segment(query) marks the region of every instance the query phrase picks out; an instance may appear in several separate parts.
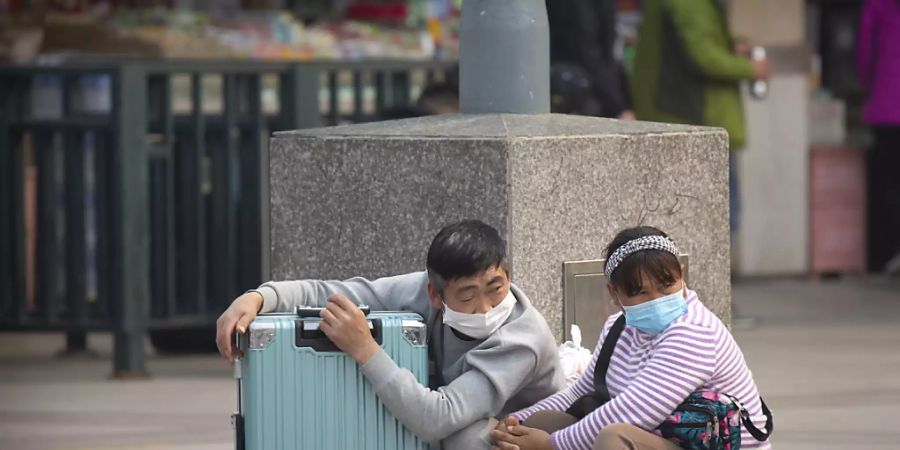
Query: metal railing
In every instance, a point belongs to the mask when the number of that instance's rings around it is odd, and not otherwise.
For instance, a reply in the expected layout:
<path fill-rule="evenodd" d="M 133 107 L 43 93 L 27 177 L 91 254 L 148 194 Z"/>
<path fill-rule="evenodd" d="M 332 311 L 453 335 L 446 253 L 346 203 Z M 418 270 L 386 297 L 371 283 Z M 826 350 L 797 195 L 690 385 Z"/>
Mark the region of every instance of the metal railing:
<path fill-rule="evenodd" d="M 447 77 L 452 63 L 391 61 L 347 63 L 333 62 L 279 63 L 197 61 L 120 61 L 45 67 L 0 66 L 0 330 L 51 330 L 67 332 L 69 348 L 84 348 L 87 331 L 114 332 L 114 373 L 121 375 L 145 373 L 143 342 L 147 331 L 209 326 L 235 296 L 268 276 L 268 195 L 261 182 L 268 173 L 268 138 L 275 131 L 375 120 L 390 108 L 409 106 L 423 83 Z"/>

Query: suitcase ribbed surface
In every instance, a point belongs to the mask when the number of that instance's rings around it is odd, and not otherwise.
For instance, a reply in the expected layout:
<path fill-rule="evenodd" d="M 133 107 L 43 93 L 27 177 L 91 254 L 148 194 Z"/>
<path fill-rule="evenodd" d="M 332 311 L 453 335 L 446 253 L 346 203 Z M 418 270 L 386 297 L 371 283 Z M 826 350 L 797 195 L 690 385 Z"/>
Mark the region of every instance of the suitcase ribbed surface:
<path fill-rule="evenodd" d="M 295 343 L 295 322 L 299 319 L 294 315 L 263 316 L 256 321 L 271 321 L 276 327 L 275 339 L 264 349 L 246 351 L 243 363 L 243 409 L 245 424 L 246 448 L 252 450 L 298 449 L 321 450 L 377 450 L 425 450 L 429 447 L 400 424 L 379 401 L 370 383 L 362 376 L 355 361 L 342 352 L 316 352 L 309 348 L 296 348 Z M 372 313 L 368 318 L 380 320 L 382 325 L 382 347 L 398 365 L 410 370 L 424 386 L 428 384 L 427 347 L 412 344 L 401 335 L 403 320 L 422 320 L 419 315 L 403 313 Z"/>

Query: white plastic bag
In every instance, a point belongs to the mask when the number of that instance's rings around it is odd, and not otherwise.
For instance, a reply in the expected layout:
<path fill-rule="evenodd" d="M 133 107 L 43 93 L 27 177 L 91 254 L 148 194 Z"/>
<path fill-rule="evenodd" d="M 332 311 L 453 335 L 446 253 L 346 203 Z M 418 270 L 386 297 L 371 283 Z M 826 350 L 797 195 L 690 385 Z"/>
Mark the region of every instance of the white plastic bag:
<path fill-rule="evenodd" d="M 559 354 L 561 366 L 566 379 L 567 386 L 571 385 L 576 382 L 581 375 L 586 371 L 592 358 L 592 352 L 581 346 L 581 333 L 580 328 L 574 324 L 571 327 L 571 332 L 572 340 L 565 342 L 559 346 Z"/>

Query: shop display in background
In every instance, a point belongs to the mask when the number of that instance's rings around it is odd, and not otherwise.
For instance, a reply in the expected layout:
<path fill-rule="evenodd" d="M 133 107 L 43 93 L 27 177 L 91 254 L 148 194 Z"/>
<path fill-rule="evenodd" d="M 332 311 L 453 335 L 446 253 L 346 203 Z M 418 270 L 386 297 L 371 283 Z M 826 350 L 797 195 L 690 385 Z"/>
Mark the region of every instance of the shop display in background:
<path fill-rule="evenodd" d="M 642 21 L 642 0 L 617 0 L 616 27 L 618 37 L 615 45 L 614 52 L 616 59 L 622 62 L 626 71 L 630 71 L 633 63 L 638 36 L 639 29 Z"/>
<path fill-rule="evenodd" d="M 458 48 L 459 14 L 461 10 L 462 0 L 397 0 L 393 2 L 375 3 L 365 0 L 350 4 L 347 8 L 346 14 L 347 19 L 393 25 L 394 26 L 402 25 L 411 30 L 425 30 L 422 43 L 426 53 L 432 53 L 436 59 L 456 58 Z"/>
<path fill-rule="evenodd" d="M 0 22 L 0 62 L 25 63 L 31 61 L 39 52 L 43 38 L 43 32 L 40 27 L 32 26 L 7 26 Z"/>
<path fill-rule="evenodd" d="M 24 188 L 23 207 L 25 216 L 26 266 L 26 298 L 30 309 L 35 307 L 36 289 L 42 288 L 35 285 L 38 265 L 50 265 L 57 273 L 56 295 L 63 299 L 69 288 L 66 284 L 66 266 L 68 262 L 65 248 L 67 221 L 66 211 L 67 193 L 65 174 L 66 158 L 71 157 L 64 152 L 63 133 L 55 132 L 44 136 L 27 133 L 23 136 L 24 174 Z M 84 210 L 85 258 L 81 263 L 85 268 L 85 296 L 89 302 L 95 302 L 98 294 L 97 249 L 98 244 L 97 201 L 97 137 L 94 131 L 88 130 L 77 134 L 82 149 L 85 187 L 83 200 Z M 75 81 L 70 107 L 72 112 L 81 115 L 103 115 L 112 112 L 112 83 L 109 75 L 81 75 Z M 38 120 L 60 120 L 64 115 L 63 82 L 62 77 L 54 75 L 41 75 L 33 78 L 30 109 L 32 118 Z M 51 245 L 52 253 L 38 253 L 38 232 L 45 232 L 56 245 Z M 57 198 L 52 202 L 56 207 L 55 211 L 38 211 L 38 195 L 51 195 Z M 52 214 L 52 220 L 46 223 L 53 229 L 42 231 L 38 227 L 37 215 L 39 214 Z"/>
<path fill-rule="evenodd" d="M 423 19 L 432 42 L 434 46 L 435 58 L 446 59 L 458 57 L 459 21 L 459 16 L 461 9 L 461 1 L 447 0 L 419 0 L 420 3 L 427 2 L 423 18 L 411 14 L 411 19 L 418 21 Z M 412 26 L 416 26 L 417 22 L 412 22 Z"/>
<path fill-rule="evenodd" d="M 353 60 L 369 58 L 407 59 L 430 59 L 435 57 L 435 47 L 430 43 L 425 28 L 410 28 L 355 21 L 322 22 L 306 25 L 294 19 L 290 14 L 281 12 L 244 12 L 232 20 L 212 19 L 200 13 L 156 11 L 152 13 L 141 12 L 114 16 L 112 24 L 120 35 L 136 37 L 145 42 L 157 42 L 165 57 L 196 58 L 245 58 L 275 60 L 297 60 L 330 59 Z M 443 48 L 450 48 L 451 57 L 457 53 L 450 42 Z"/>
<path fill-rule="evenodd" d="M 41 54 L 79 54 L 174 58 L 283 60 L 292 61 L 326 60 L 399 59 L 407 60 L 454 59 L 458 56 L 458 17 L 450 3 L 445 14 L 416 19 L 420 22 L 414 27 L 408 13 L 403 21 L 374 22 L 351 20 L 322 20 L 306 24 L 284 11 L 245 11 L 231 15 L 213 15 L 185 10 L 152 9 L 146 10 L 120 10 L 109 16 L 98 14 L 50 14 L 43 27 Z"/>

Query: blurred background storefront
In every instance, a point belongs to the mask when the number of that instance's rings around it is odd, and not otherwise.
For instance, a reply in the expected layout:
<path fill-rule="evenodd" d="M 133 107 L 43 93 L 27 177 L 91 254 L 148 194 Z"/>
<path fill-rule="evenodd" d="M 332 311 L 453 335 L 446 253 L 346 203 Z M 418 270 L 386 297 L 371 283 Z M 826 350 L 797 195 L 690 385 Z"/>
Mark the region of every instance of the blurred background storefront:
<path fill-rule="evenodd" d="M 239 213 L 260 214 L 267 197 L 260 183 L 264 175 L 266 139 L 275 130 L 386 119 L 454 110 L 460 0 L 45 0 L 0 0 L 0 56 L 7 116 L 14 138 L 2 141 L 4 156 L 15 155 L 4 190 L 5 233 L 0 329 L 69 330 L 71 346 L 78 348 L 86 331 L 107 331 L 111 304 L 107 235 L 109 223 L 107 197 L 120 186 L 109 185 L 110 169 L 103 157 L 116 131 L 90 120 L 111 115 L 129 99 L 113 93 L 118 82 L 105 67 L 135 60 L 149 65 L 145 94 L 148 144 L 159 149 L 149 168 L 150 227 L 150 331 L 160 350 L 186 350 L 192 340 L 210 348 L 209 329 L 229 300 L 267 277 L 266 220 L 249 221 Z M 741 152 L 742 225 L 733 242 L 733 269 L 740 277 L 854 274 L 883 270 L 886 262 L 867 260 L 866 215 L 865 152 L 871 137 L 860 119 L 864 93 L 853 69 L 861 0 L 731 0 L 727 7 L 733 33 L 767 48 L 772 68 L 769 96 L 759 101 L 745 92 L 749 146 Z M 613 54 L 625 71 L 630 70 L 641 20 L 641 0 L 617 0 Z M 299 88 L 305 89 L 301 104 L 294 103 Z M 73 148 L 85 159 L 71 162 Z"/>

